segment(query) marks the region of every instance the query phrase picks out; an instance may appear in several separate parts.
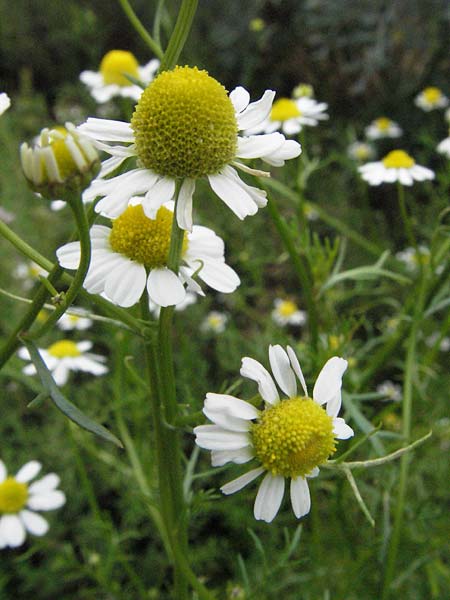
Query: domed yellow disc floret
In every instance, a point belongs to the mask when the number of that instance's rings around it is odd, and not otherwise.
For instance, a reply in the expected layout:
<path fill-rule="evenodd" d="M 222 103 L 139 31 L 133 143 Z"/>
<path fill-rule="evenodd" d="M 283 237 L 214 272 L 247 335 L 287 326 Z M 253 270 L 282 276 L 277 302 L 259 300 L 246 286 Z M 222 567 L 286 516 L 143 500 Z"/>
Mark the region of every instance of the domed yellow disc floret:
<path fill-rule="evenodd" d="M 375 120 L 375 122 L 377 127 L 380 131 L 387 131 L 389 128 L 391 124 L 391 120 L 389 118 L 385 117 L 381 117 Z"/>
<path fill-rule="evenodd" d="M 165 266 L 167 262 L 169 252 L 173 213 L 163 206 L 159 209 L 155 219 L 150 219 L 145 215 L 141 205 L 128 207 L 118 218 L 114 220 L 109 240 L 112 250 L 126 256 L 150 269 Z M 187 249 L 187 238 L 185 233 L 182 254 Z"/>
<path fill-rule="evenodd" d="M 26 484 L 18 482 L 13 477 L 9 477 L 0 483 L 0 514 L 17 513 L 25 507 L 28 497 L 28 488 Z"/>
<path fill-rule="evenodd" d="M 129 86 L 133 84 L 130 81 L 125 75 L 130 75 L 135 78 L 138 78 L 138 63 L 132 52 L 121 50 L 112 50 L 105 55 L 102 60 L 100 66 L 100 72 L 106 85 L 115 84 L 121 86 Z"/>
<path fill-rule="evenodd" d="M 273 103 L 272 109 L 270 115 L 270 119 L 273 121 L 285 121 L 289 119 L 301 116 L 301 113 L 296 104 L 293 100 L 286 98 L 280 98 Z"/>
<path fill-rule="evenodd" d="M 278 310 L 281 316 L 288 317 L 292 315 L 298 310 L 297 305 L 293 302 L 289 300 L 285 300 L 279 305 Z"/>
<path fill-rule="evenodd" d="M 51 345 L 47 350 L 50 355 L 57 358 L 69 358 L 77 357 L 81 355 L 81 353 L 77 346 L 73 341 L 67 340 L 61 340 Z"/>
<path fill-rule="evenodd" d="M 234 108 L 224 87 L 205 71 L 185 66 L 163 72 L 151 82 L 142 95 L 137 105 L 130 124 L 134 131 L 138 157 L 143 166 L 161 175 L 172 177 L 195 178 L 216 173 L 233 159 L 236 153 L 238 131 Z"/>
<path fill-rule="evenodd" d="M 310 398 L 295 397 L 287 400 L 283 400 L 263 412 L 259 420 L 253 427 L 251 432 L 255 453 L 263 467 L 274 475 L 280 475 L 293 478 L 307 475 L 317 466 L 325 462 L 335 451 L 335 444 L 332 420 L 322 407 Z"/>
<path fill-rule="evenodd" d="M 423 95 L 426 101 L 430 104 L 434 104 L 440 100 L 442 96 L 442 93 L 440 89 L 432 86 L 433 87 L 428 87 L 423 90 Z"/>
<path fill-rule="evenodd" d="M 415 163 L 414 159 L 402 150 L 394 150 L 389 152 L 387 156 L 382 159 L 383 165 L 387 168 L 411 168 Z"/>

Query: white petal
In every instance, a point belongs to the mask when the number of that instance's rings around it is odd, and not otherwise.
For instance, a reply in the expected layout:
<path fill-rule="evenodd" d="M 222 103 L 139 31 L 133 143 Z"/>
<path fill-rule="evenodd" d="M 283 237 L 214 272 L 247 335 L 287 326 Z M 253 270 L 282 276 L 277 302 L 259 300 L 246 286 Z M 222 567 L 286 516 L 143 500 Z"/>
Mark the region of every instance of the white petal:
<path fill-rule="evenodd" d="M 291 502 L 294 513 L 297 518 L 300 518 L 309 513 L 311 504 L 310 494 L 308 484 L 305 478 L 300 476 L 295 479 L 293 478 L 290 485 L 290 492 Z"/>
<path fill-rule="evenodd" d="M 37 461 L 31 461 L 22 466 L 21 469 L 16 473 L 15 479 L 21 483 L 27 483 L 37 475 L 41 469 L 42 465 Z"/>
<path fill-rule="evenodd" d="M 256 214 L 258 207 L 252 197 L 242 185 L 230 173 L 231 167 L 224 167 L 218 174 L 208 175 L 208 179 L 213 190 L 219 197 L 236 215 L 241 220 L 247 216 Z"/>
<path fill-rule="evenodd" d="M 267 473 L 260 486 L 256 498 L 254 508 L 254 513 L 255 519 L 264 521 L 270 523 L 276 515 L 280 507 L 283 498 L 285 483 L 284 477 L 278 475 L 273 477 L 270 473 Z"/>
<path fill-rule="evenodd" d="M 207 285 L 216 290 L 223 293 L 231 293 L 239 286 L 240 282 L 239 277 L 233 269 L 221 261 L 212 261 L 212 260 L 204 263 L 197 276 L 204 281 Z"/>
<path fill-rule="evenodd" d="M 183 258 L 188 262 L 199 258 L 206 259 L 204 258 L 224 261 L 224 242 L 214 231 L 206 227 L 195 225 L 188 236 L 189 244 Z"/>
<path fill-rule="evenodd" d="M 289 398 L 294 398 L 297 394 L 297 388 L 295 376 L 290 364 L 289 358 L 285 350 L 280 345 L 270 346 L 269 347 L 269 359 L 273 375 L 280 388 L 286 393 Z"/>
<path fill-rule="evenodd" d="M 30 360 L 30 355 L 28 350 L 24 347 L 20 347 L 17 353 L 20 358 L 24 360 Z"/>
<path fill-rule="evenodd" d="M 32 534 L 36 536 L 42 536 L 46 534 L 49 528 L 48 522 L 40 515 L 36 513 L 26 510 L 21 510 L 20 517 L 26 529 Z"/>
<path fill-rule="evenodd" d="M 285 140 L 284 144 L 277 150 L 260 158 L 264 161 L 271 165 L 276 166 L 283 166 L 286 160 L 292 159 L 297 157 L 301 154 L 302 150 L 301 145 L 297 142 L 293 140 Z"/>
<path fill-rule="evenodd" d="M 350 426 L 346 424 L 344 419 L 336 417 L 333 420 L 333 433 L 337 439 L 348 439 L 354 436 L 354 431 Z"/>
<path fill-rule="evenodd" d="M 191 232 L 193 227 L 192 214 L 193 195 L 195 190 L 195 179 L 186 178 L 183 182 L 179 192 L 177 204 L 177 214 L 176 212 L 178 226 L 182 229 Z"/>
<path fill-rule="evenodd" d="M 7 470 L 5 464 L 0 459 L 0 483 L 4 481 L 6 478 L 7 474 Z"/>
<path fill-rule="evenodd" d="M 313 391 L 313 398 L 319 405 L 331 403 L 330 405 L 336 412 L 332 413 L 328 411 L 327 405 L 327 413 L 331 416 L 336 416 L 340 408 L 341 396 L 342 376 L 346 369 L 348 364 L 346 360 L 338 357 L 332 357 L 327 362 L 322 369 L 315 383 Z"/>
<path fill-rule="evenodd" d="M 275 96 L 275 92 L 271 90 L 266 90 L 264 94 L 260 100 L 249 104 L 237 117 L 238 126 L 239 130 L 245 130 L 256 126 L 267 118 L 271 111 L 273 100 Z"/>
<path fill-rule="evenodd" d="M 247 420 L 251 420 L 257 418 L 259 415 L 259 411 L 251 404 L 245 401 L 230 395 L 225 394 L 207 393 L 205 401 L 205 407 L 212 410 L 219 410 L 234 417 Z"/>
<path fill-rule="evenodd" d="M 0 517 L 0 539 L 2 539 L 6 546 L 14 547 L 18 547 L 24 543 L 26 535 L 24 526 L 18 516 L 6 514 Z"/>
<path fill-rule="evenodd" d="M 259 394 L 260 394 L 264 401 L 270 404 L 276 404 L 279 400 L 279 395 L 273 379 L 267 370 L 257 361 L 249 357 L 243 357 L 240 372 L 240 374 L 244 377 L 248 378 L 257 382 Z"/>
<path fill-rule="evenodd" d="M 300 364 L 296 355 L 293 349 L 289 346 L 287 346 L 287 351 L 290 361 L 292 367 L 300 382 L 305 395 L 307 398 L 308 394 L 306 383 L 301 369 Z"/>
<path fill-rule="evenodd" d="M 86 122 L 77 127 L 79 131 L 88 136 L 100 141 L 121 142 L 134 142 L 134 133 L 129 123 L 120 121 L 96 118 L 88 118 Z"/>
<path fill-rule="evenodd" d="M 110 274 L 106 280 L 104 291 L 113 303 L 123 307 L 129 307 L 134 305 L 140 298 L 145 288 L 147 277 L 145 267 L 142 265 L 124 257 L 121 263 Z"/>
<path fill-rule="evenodd" d="M 236 112 L 239 113 L 243 111 L 248 105 L 250 101 L 250 95 L 248 91 L 244 88 L 242 86 L 238 86 L 228 95 L 233 105 Z"/>
<path fill-rule="evenodd" d="M 153 269 L 149 275 L 147 283 L 147 289 L 150 299 L 157 304 L 164 307 L 178 304 L 184 300 L 186 293 L 184 286 L 177 275 L 172 271 L 166 267 L 163 268 Z"/>
<path fill-rule="evenodd" d="M 276 132 L 270 134 L 249 136 L 245 137 L 238 137 L 238 148 L 236 156 L 240 158 L 246 158 L 248 159 L 259 158 L 277 151 L 285 142 L 285 136 L 277 132 Z"/>
<path fill-rule="evenodd" d="M 77 270 L 80 260 L 81 253 L 80 250 L 80 242 L 71 242 L 57 249 L 56 253 L 59 263 L 63 268 Z"/>
<path fill-rule="evenodd" d="M 56 509 L 60 507 L 65 504 L 66 499 L 64 493 L 58 490 L 54 490 L 49 492 L 30 496 L 27 502 L 28 507 L 33 510 L 39 510 L 44 511 Z"/>
<path fill-rule="evenodd" d="M 62 386 L 66 384 L 68 380 L 70 372 L 67 366 L 64 362 L 61 362 L 55 366 L 52 370 L 52 375 L 55 382 L 58 386 Z"/>
<path fill-rule="evenodd" d="M 51 473 L 36 481 L 29 486 L 29 494 L 35 494 L 45 492 L 53 490 L 59 485 L 60 479 L 55 473 Z"/>
<path fill-rule="evenodd" d="M 108 372 L 108 368 L 104 365 L 99 363 L 95 360 L 88 357 L 80 357 L 77 362 L 76 369 L 82 371 L 90 373 L 94 375 L 102 375 Z"/>
<path fill-rule="evenodd" d="M 196 442 L 199 447 L 209 450 L 236 450 L 244 448 L 248 446 L 250 442 L 249 435 L 245 432 L 237 432 L 228 430 L 216 425 L 202 425 L 194 428 L 194 433 L 196 436 Z"/>
<path fill-rule="evenodd" d="M 253 449 L 249 446 L 236 450 L 227 450 L 211 451 L 211 462 L 212 466 L 217 467 L 222 466 L 229 462 L 232 462 L 236 464 L 243 464 L 251 460 L 254 456 Z"/>
<path fill-rule="evenodd" d="M 225 484 L 220 488 L 223 494 L 228 495 L 235 493 L 243 488 L 255 479 L 264 472 L 264 469 L 259 467 L 250 471 L 239 477 Z"/>
<path fill-rule="evenodd" d="M 412 185 L 413 181 L 413 178 L 409 170 L 409 169 L 400 168 L 398 172 L 398 175 L 400 183 L 404 185 Z"/>

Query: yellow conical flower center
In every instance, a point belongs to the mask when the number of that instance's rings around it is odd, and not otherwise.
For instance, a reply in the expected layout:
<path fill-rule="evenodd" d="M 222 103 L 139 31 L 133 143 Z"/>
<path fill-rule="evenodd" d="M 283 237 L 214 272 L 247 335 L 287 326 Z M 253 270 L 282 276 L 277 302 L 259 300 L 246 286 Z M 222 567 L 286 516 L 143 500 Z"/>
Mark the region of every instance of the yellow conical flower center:
<path fill-rule="evenodd" d="M 385 117 L 381 117 L 375 120 L 375 122 L 376 126 L 379 130 L 384 132 L 388 130 L 391 124 L 391 120 L 389 118 Z"/>
<path fill-rule="evenodd" d="M 106 85 L 113 84 L 121 86 L 129 86 L 133 84 L 130 81 L 125 75 L 129 75 L 135 78 L 138 78 L 138 69 L 139 65 L 134 55 L 130 52 L 122 50 L 112 50 L 105 55 L 102 60 L 100 66 L 100 72 Z"/>
<path fill-rule="evenodd" d="M 112 250 L 126 256 L 150 269 L 167 265 L 170 243 L 173 213 L 163 206 L 159 209 L 155 219 L 149 219 L 145 214 L 141 205 L 128 207 L 113 223 L 109 240 Z M 184 236 L 182 254 L 186 251 L 188 242 L 186 234 Z"/>
<path fill-rule="evenodd" d="M 9 477 L 0 483 L 0 514 L 5 513 L 17 513 L 25 507 L 28 497 L 28 488 L 26 484 L 18 482 L 13 477 Z"/>
<path fill-rule="evenodd" d="M 287 400 L 283 400 L 263 412 L 258 422 L 254 424 L 251 433 L 254 448 L 256 456 L 266 470 L 275 475 L 280 475 L 293 478 L 307 475 L 317 466 L 325 462 L 335 451 L 335 444 L 332 419 L 321 406 L 309 398 L 296 397 Z"/>
<path fill-rule="evenodd" d="M 434 104 L 439 101 L 442 96 L 442 93 L 440 89 L 436 87 L 427 87 L 423 92 L 423 97 L 425 98 L 426 102 L 430 104 Z"/>
<path fill-rule="evenodd" d="M 51 345 L 47 350 L 50 355 L 57 358 L 68 358 L 77 357 L 81 355 L 81 353 L 77 346 L 73 341 L 67 340 L 61 340 Z"/>
<path fill-rule="evenodd" d="M 357 159 L 362 161 L 365 160 L 369 157 L 370 153 L 370 148 L 364 144 L 361 144 L 357 146 L 355 150 L 355 154 Z"/>
<path fill-rule="evenodd" d="M 293 100 L 286 98 L 280 98 L 273 103 L 272 109 L 270 115 L 270 120 L 275 121 L 285 121 L 289 119 L 301 116 L 301 113 L 296 104 Z"/>
<path fill-rule="evenodd" d="M 297 311 L 297 305 L 293 302 L 289 300 L 285 300 L 279 305 L 278 310 L 280 314 L 281 315 L 285 317 L 289 317 Z"/>
<path fill-rule="evenodd" d="M 393 150 L 384 158 L 382 160 L 383 165 L 387 168 L 411 168 L 415 163 L 414 159 L 402 150 Z"/>
<path fill-rule="evenodd" d="M 171 177 L 183 177 L 196 178 L 216 173 L 235 157 L 237 145 L 237 134 L 238 130 L 234 108 L 224 87 L 205 71 L 185 66 L 163 72 L 151 82 L 142 95 L 137 105 L 130 124 L 134 131 L 138 157 L 143 165 L 159 174 Z"/>

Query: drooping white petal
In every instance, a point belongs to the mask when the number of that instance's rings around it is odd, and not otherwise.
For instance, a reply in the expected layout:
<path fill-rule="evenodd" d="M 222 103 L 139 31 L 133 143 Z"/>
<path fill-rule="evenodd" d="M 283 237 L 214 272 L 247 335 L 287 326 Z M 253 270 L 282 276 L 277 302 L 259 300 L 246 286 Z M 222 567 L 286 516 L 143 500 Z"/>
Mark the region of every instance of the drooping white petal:
<path fill-rule="evenodd" d="M 129 123 L 127 122 L 97 118 L 88 118 L 86 122 L 80 125 L 77 129 L 85 135 L 95 140 L 111 142 L 134 142 L 134 133 Z"/>
<path fill-rule="evenodd" d="M 103 293 L 108 279 L 111 274 L 114 273 L 115 269 L 122 265 L 125 257 L 112 251 L 103 251 L 95 252 L 92 253 L 91 263 L 85 280 L 83 286 L 89 293 L 96 294 Z"/>
<path fill-rule="evenodd" d="M 240 372 L 240 374 L 244 377 L 248 378 L 257 382 L 259 394 L 260 394 L 264 401 L 270 404 L 276 404 L 279 400 L 279 395 L 273 379 L 267 370 L 257 361 L 249 357 L 243 357 Z"/>
<path fill-rule="evenodd" d="M 51 368 L 53 378 L 55 382 L 58 386 L 62 386 L 66 384 L 68 380 L 70 372 L 70 370 L 63 358 L 52 370 Z"/>
<path fill-rule="evenodd" d="M 302 372 L 300 364 L 296 355 L 291 346 L 287 346 L 287 351 L 290 361 L 291 365 L 301 384 L 303 390 L 306 397 L 308 396 L 307 386 Z"/>
<path fill-rule="evenodd" d="M 194 433 L 196 436 L 196 444 L 202 448 L 209 450 L 237 450 L 247 447 L 250 443 L 249 435 L 245 432 L 238 432 L 225 429 L 217 425 L 202 425 L 194 428 Z"/>
<path fill-rule="evenodd" d="M 199 258 L 203 259 L 224 260 L 224 253 L 225 249 L 223 240 L 212 230 L 206 227 L 195 225 L 188 237 L 189 242 L 188 247 L 183 257 L 188 262 Z"/>
<path fill-rule="evenodd" d="M 4 514 L 0 518 L 0 538 L 4 541 L 5 545 L 15 548 L 20 546 L 24 543 L 26 535 L 24 526 L 17 515 Z"/>
<path fill-rule="evenodd" d="M 79 357 L 77 362 L 76 369 L 82 371 L 90 373 L 94 375 L 102 375 L 108 372 L 108 368 L 104 365 L 97 362 L 97 361 L 85 356 L 86 357 Z"/>
<path fill-rule="evenodd" d="M 308 484 L 305 478 L 299 476 L 299 477 L 291 479 L 290 492 L 291 502 L 294 513 L 297 518 L 300 518 L 309 513 L 311 504 L 310 494 Z"/>
<path fill-rule="evenodd" d="M 249 420 L 256 419 L 259 415 L 259 411 L 251 404 L 245 401 L 230 395 L 226 394 L 207 393 L 204 406 L 211 410 L 221 411 L 231 416 L 242 419 Z"/>
<path fill-rule="evenodd" d="M 36 494 L 28 498 L 27 505 L 31 510 L 39 510 L 44 511 L 56 509 L 60 507 L 65 504 L 66 499 L 65 495 L 62 491 L 58 490 L 54 490 L 44 493 L 40 494 Z"/>
<path fill-rule="evenodd" d="M 264 472 L 263 468 L 259 467 L 254 469 L 235 479 L 223 485 L 220 489 L 224 495 L 228 495 L 232 494 L 242 489 L 251 482 Z"/>
<path fill-rule="evenodd" d="M 269 359 L 273 375 L 280 388 L 285 392 L 289 398 L 295 397 L 297 393 L 297 388 L 295 375 L 291 367 L 288 355 L 284 349 L 279 345 L 271 346 L 270 344 L 269 349 Z"/>
<path fill-rule="evenodd" d="M 37 461 L 30 461 L 21 467 L 17 473 L 15 477 L 16 480 L 21 483 L 26 483 L 33 479 L 37 475 L 41 469 L 42 465 Z"/>
<path fill-rule="evenodd" d="M 177 204 L 177 214 L 176 212 L 178 226 L 182 229 L 191 232 L 193 228 L 192 213 L 193 196 L 195 189 L 195 180 L 187 177 L 183 182 L 180 189 Z"/>
<path fill-rule="evenodd" d="M 336 412 L 332 413 L 327 411 L 330 416 L 336 416 L 340 408 L 341 396 L 342 376 L 346 369 L 348 364 L 346 360 L 338 357 L 332 357 L 327 362 L 322 369 L 315 383 L 313 391 L 313 399 L 320 405 L 329 403 Z"/>
<path fill-rule="evenodd" d="M 231 293 L 239 286 L 240 282 L 239 277 L 234 270 L 222 261 L 215 261 L 211 260 L 204 263 L 202 268 L 198 273 L 198 277 L 204 281 L 207 285 L 216 290 L 223 293 Z"/>
<path fill-rule="evenodd" d="M 36 536 L 42 536 L 46 534 L 49 528 L 48 522 L 40 515 L 36 513 L 26 510 L 22 510 L 20 513 L 20 518 L 27 531 Z"/>
<path fill-rule="evenodd" d="M 232 462 L 236 464 L 244 464 L 249 461 L 254 457 L 253 449 L 249 446 L 236 450 L 211 451 L 211 462 L 212 466 L 217 467 L 222 466 L 229 462 Z"/>
<path fill-rule="evenodd" d="M 250 159 L 259 158 L 277 151 L 286 141 L 284 135 L 277 132 L 269 134 L 257 135 L 242 137 L 238 137 L 238 149 L 236 155 L 237 157 Z"/>
<path fill-rule="evenodd" d="M 230 92 L 229 97 L 235 109 L 236 113 L 242 112 L 248 105 L 250 101 L 250 95 L 248 91 L 241 86 L 239 86 Z"/>
<path fill-rule="evenodd" d="M 184 286 L 177 275 L 172 271 L 166 267 L 162 268 L 154 269 L 150 272 L 147 282 L 147 289 L 150 299 L 157 304 L 164 307 L 175 305 L 184 300 L 186 293 Z"/>
<path fill-rule="evenodd" d="M 274 476 L 269 473 L 267 473 L 259 487 L 254 506 L 254 515 L 256 520 L 263 520 L 268 523 L 272 521 L 278 512 L 283 498 L 285 483 L 284 477 L 278 475 Z"/>
<path fill-rule="evenodd" d="M 208 175 L 208 179 L 212 189 L 219 197 L 236 215 L 241 220 L 248 216 L 256 214 L 258 206 L 245 188 L 245 186 L 240 185 L 240 179 L 236 179 L 236 173 L 232 174 L 229 172 L 235 170 L 226 165 L 218 174 Z"/>
<path fill-rule="evenodd" d="M 56 252 L 59 264 L 64 268 L 73 270 L 77 269 L 80 261 L 81 252 L 80 251 L 80 242 L 71 242 L 60 247 Z"/>
<path fill-rule="evenodd" d="M 258 101 L 250 103 L 240 114 L 236 115 L 239 130 L 243 130 L 253 128 L 266 119 L 270 113 L 272 106 L 273 100 L 275 96 L 275 92 L 271 90 L 266 90 L 261 99 Z"/>
<path fill-rule="evenodd" d="M 289 160 L 297 157 L 301 154 L 302 150 L 300 144 L 294 140 L 285 140 L 282 146 L 281 146 L 275 151 L 269 154 L 262 156 L 262 160 L 273 166 L 283 166 L 286 160 Z"/>
<path fill-rule="evenodd" d="M 45 492 L 53 490 L 59 485 L 60 480 L 59 476 L 54 473 L 51 473 L 38 480 L 33 483 L 29 486 L 29 494 L 36 494 Z"/>
<path fill-rule="evenodd" d="M 333 420 L 333 433 L 337 439 L 348 439 L 354 436 L 354 431 L 350 426 L 346 424 L 344 418 L 334 417 Z"/>
<path fill-rule="evenodd" d="M 107 277 L 104 290 L 106 294 L 114 304 L 124 307 L 129 307 L 134 305 L 140 298 L 145 288 L 147 276 L 144 265 L 135 262 L 125 257 L 123 259 Z"/>

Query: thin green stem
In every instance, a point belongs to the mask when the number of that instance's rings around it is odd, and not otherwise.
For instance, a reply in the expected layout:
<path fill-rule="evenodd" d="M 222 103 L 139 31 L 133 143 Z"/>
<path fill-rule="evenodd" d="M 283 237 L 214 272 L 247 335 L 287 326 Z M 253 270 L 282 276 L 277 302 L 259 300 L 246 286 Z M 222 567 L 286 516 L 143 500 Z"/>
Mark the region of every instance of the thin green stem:
<path fill-rule="evenodd" d="M 415 237 L 407 210 L 406 206 L 405 197 L 404 186 L 398 182 L 397 187 L 399 208 L 406 236 L 410 245 L 415 249 L 418 260 L 419 258 L 418 247 L 416 238 Z"/>
<path fill-rule="evenodd" d="M 128 19 L 136 31 L 154 54 L 154 55 L 160 59 L 163 59 L 164 54 L 160 46 L 151 36 L 141 22 L 132 8 L 128 0 L 118 0 L 122 8 Z"/>
<path fill-rule="evenodd" d="M 184 46 L 190 31 L 198 4 L 198 0 L 184 0 L 178 14 L 177 20 L 167 47 L 161 62 L 160 71 L 173 69 L 176 65 L 179 57 Z"/>

